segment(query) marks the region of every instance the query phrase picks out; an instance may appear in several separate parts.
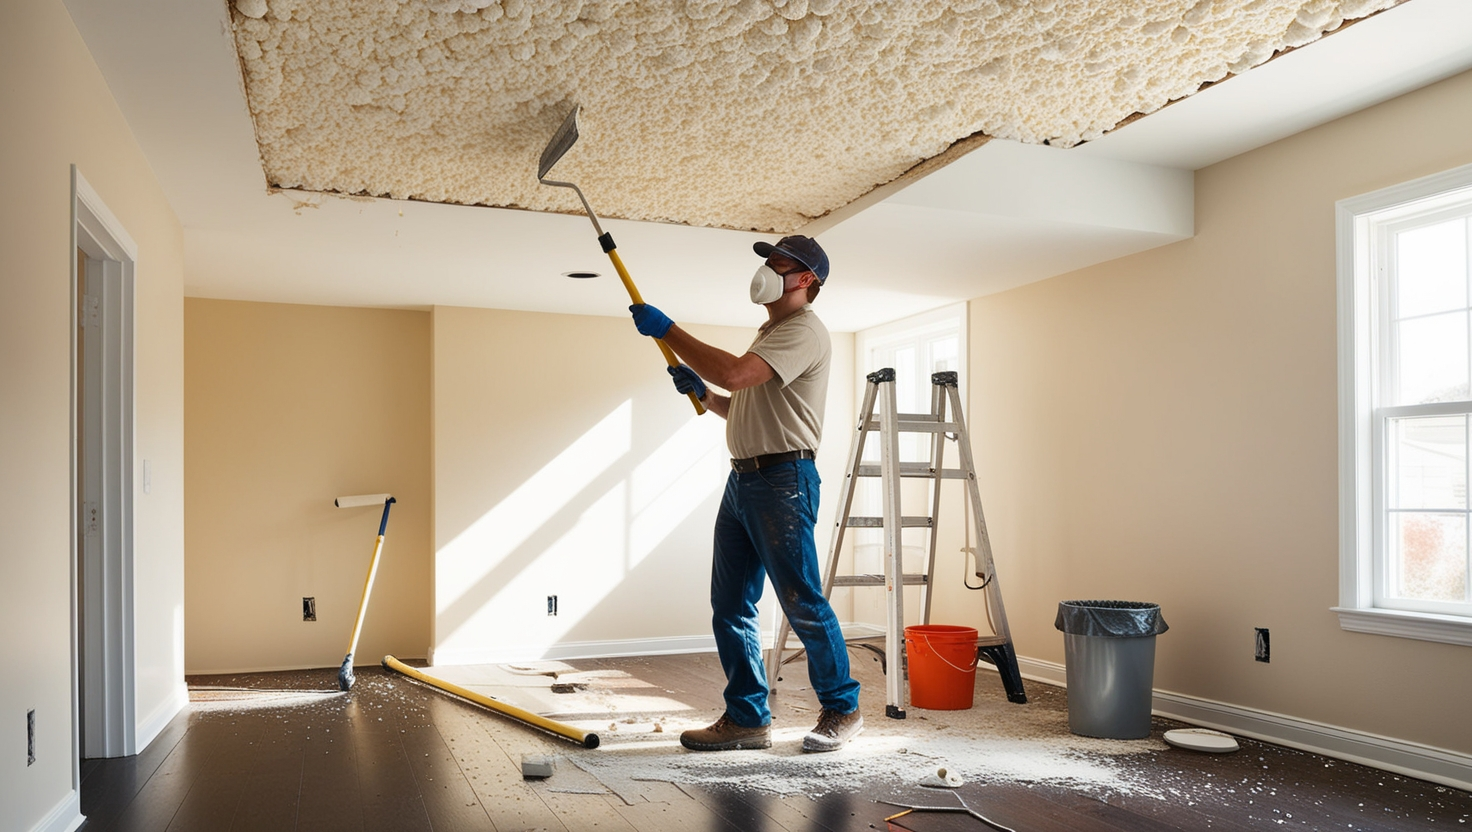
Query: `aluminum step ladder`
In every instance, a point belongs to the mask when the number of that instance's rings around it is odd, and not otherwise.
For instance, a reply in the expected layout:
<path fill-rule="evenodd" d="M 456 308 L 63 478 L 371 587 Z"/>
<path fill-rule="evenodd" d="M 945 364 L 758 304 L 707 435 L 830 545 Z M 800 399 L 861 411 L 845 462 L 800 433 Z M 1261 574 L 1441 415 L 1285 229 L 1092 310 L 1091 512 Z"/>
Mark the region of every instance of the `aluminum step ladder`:
<path fill-rule="evenodd" d="M 922 586 L 924 605 L 923 623 L 929 624 L 942 480 L 964 480 L 976 544 L 977 575 L 982 579 L 992 634 L 980 634 L 977 656 L 998 668 L 1009 702 L 1027 702 L 1013 647 L 981 505 L 969 439 L 961 408 L 956 372 L 939 372 L 932 375 L 931 413 L 909 414 L 897 412 L 894 369 L 886 368 L 866 375 L 867 386 L 853 437 L 823 584 L 823 595 L 830 598 L 833 587 L 884 586 L 887 620 L 882 654 L 886 679 L 886 716 L 905 719 L 904 609 L 903 586 Z M 842 543 L 848 528 L 883 528 L 884 574 L 837 575 Z M 767 657 L 768 689 L 774 691 L 783 665 L 800 657 L 804 651 L 786 647 L 791 627 L 780 611 L 777 635 Z M 903 573 L 902 529 L 929 528 L 927 566 L 923 573 Z M 930 515 L 910 516 L 901 514 L 901 478 L 929 479 Z M 881 480 L 882 510 L 881 516 L 854 516 L 851 512 L 857 481 L 877 477 Z M 923 433 L 931 436 L 929 461 L 900 462 L 900 433 Z M 869 433 L 878 433 L 880 463 L 863 463 L 864 446 Z M 954 441 L 958 452 L 959 468 L 944 468 L 945 444 Z M 880 652 L 874 645 L 859 645 Z"/>

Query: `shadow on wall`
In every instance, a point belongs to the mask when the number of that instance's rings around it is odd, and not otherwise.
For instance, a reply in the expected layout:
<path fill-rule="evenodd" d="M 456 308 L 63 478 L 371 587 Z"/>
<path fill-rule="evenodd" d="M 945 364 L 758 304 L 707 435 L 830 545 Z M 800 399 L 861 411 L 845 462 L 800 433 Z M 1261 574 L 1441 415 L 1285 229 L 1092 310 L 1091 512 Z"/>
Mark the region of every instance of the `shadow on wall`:
<path fill-rule="evenodd" d="M 636 447 L 633 399 L 625 400 L 442 547 L 436 553 L 436 664 L 541 658 L 546 647 L 574 636 L 596 641 L 657 638 L 706 630 L 708 613 L 704 603 L 712 521 L 728 467 L 722 419 L 689 417 L 651 451 Z M 615 594 L 636 570 L 648 572 L 653 584 Z M 558 596 L 558 615 L 549 615 L 548 596 Z M 668 593 L 660 604 L 660 588 Z"/>

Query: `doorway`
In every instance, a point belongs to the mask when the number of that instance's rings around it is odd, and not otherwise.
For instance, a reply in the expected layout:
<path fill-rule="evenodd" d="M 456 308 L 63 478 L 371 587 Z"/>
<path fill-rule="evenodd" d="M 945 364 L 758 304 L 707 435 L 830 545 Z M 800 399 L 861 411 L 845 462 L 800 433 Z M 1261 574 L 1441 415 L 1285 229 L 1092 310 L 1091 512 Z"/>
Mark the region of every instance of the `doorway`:
<path fill-rule="evenodd" d="M 72 488 L 74 497 L 73 556 L 74 617 L 73 632 L 74 743 L 77 759 L 126 756 L 136 753 L 133 627 L 134 337 L 134 268 L 137 246 L 73 165 L 73 296 L 74 300 L 72 388 L 73 412 Z"/>

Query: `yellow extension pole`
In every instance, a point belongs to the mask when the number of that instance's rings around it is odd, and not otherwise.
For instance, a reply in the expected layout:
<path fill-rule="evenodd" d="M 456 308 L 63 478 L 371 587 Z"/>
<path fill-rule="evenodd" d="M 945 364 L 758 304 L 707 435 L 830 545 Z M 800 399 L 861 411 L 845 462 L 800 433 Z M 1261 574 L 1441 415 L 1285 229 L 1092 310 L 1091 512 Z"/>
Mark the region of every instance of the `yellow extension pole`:
<path fill-rule="evenodd" d="M 355 654 L 365 617 L 369 599 L 375 579 L 378 566 L 385 538 L 384 534 L 380 533 L 377 538 L 369 570 L 366 577 L 365 584 L 361 598 L 360 606 L 347 653 L 349 655 Z"/>
<path fill-rule="evenodd" d="M 600 741 L 597 734 L 585 732 L 567 724 L 548 719 L 532 712 L 495 700 L 455 684 L 427 674 L 420 670 L 405 664 L 388 654 L 382 661 L 384 667 L 451 694 L 524 723 L 578 743 L 588 749 L 597 748 Z"/>
<path fill-rule="evenodd" d="M 607 253 L 628 293 L 632 303 L 642 305 L 644 301 L 627 270 L 621 260 L 615 248 L 608 248 Z M 671 348 L 661 339 L 655 340 L 670 367 L 676 367 L 680 363 Z M 698 415 L 704 414 L 706 410 L 696 395 L 692 392 L 687 394 Z"/>

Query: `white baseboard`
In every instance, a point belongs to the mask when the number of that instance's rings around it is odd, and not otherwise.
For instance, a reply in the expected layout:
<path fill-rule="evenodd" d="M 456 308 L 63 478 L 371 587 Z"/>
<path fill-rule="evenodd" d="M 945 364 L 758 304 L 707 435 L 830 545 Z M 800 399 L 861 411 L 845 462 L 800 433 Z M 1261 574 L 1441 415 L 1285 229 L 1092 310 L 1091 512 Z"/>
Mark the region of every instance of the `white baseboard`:
<path fill-rule="evenodd" d="M 452 649 L 440 648 L 432 651 L 431 666 L 446 666 L 574 659 L 712 652 L 716 649 L 713 635 L 641 639 L 568 642 L 534 647 L 475 649 Z M 886 633 L 882 626 L 862 623 L 842 623 L 841 627 L 846 639 L 881 637 Z M 775 637 L 774 632 L 763 630 L 762 635 L 763 649 L 769 649 Z"/>
<path fill-rule="evenodd" d="M 1019 670 L 1024 679 L 1029 679 L 1060 687 L 1066 687 L 1066 677 L 1064 665 L 1056 663 L 1017 656 Z M 977 667 L 995 672 L 995 668 L 987 662 L 980 662 Z"/>
<path fill-rule="evenodd" d="M 1457 788 L 1472 791 L 1472 755 L 1262 710 L 1156 689 L 1152 697 L 1152 711 L 1155 715 L 1315 753 Z M 1064 664 L 1018 657 L 1019 668 L 1024 678 L 1063 687 L 1066 680 Z M 993 670 L 990 665 L 981 662 L 980 667 Z"/>
<path fill-rule="evenodd" d="M 156 738 L 175 716 L 189 704 L 188 686 L 181 680 L 167 699 L 156 707 L 150 714 L 137 724 L 135 731 L 135 748 L 130 750 L 130 754 L 140 753 Z"/>
<path fill-rule="evenodd" d="M 433 666 L 447 666 L 481 664 L 496 664 L 553 660 L 711 652 L 715 651 L 713 635 L 658 638 L 557 643 L 549 645 L 530 647 L 521 646 L 480 649 L 454 649 L 440 648 L 433 651 Z"/>
<path fill-rule="evenodd" d="M 78 791 L 72 789 L 36 826 L 32 827 L 32 832 L 73 832 L 79 828 L 85 820 L 84 816 L 80 813 L 80 800 Z"/>

